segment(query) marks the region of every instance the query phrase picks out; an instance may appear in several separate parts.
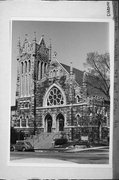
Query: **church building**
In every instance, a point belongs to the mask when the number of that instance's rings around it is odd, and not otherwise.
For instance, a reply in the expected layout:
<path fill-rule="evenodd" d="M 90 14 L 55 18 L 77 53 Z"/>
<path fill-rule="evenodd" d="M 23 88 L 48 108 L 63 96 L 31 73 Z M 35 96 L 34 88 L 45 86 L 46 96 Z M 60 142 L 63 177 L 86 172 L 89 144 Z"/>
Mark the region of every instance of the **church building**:
<path fill-rule="evenodd" d="M 17 69 L 16 99 L 16 117 L 14 120 L 13 125 L 18 131 L 22 131 L 26 133 L 26 137 L 32 134 L 39 134 L 44 132 L 49 133 L 65 132 L 69 139 L 74 139 L 79 138 L 80 135 L 85 136 L 93 133 L 93 137 L 94 136 L 98 138 L 98 133 L 100 126 L 102 129 L 101 133 L 101 138 L 106 137 L 109 129 L 109 106 L 105 104 L 106 97 L 99 90 L 88 87 L 87 80 L 88 74 L 84 71 L 79 70 L 73 67 L 72 62 L 70 66 L 60 62 L 57 58 L 57 54 L 55 52 L 52 58 L 52 48 L 51 44 L 47 47 L 43 35 L 38 43 L 35 37 L 31 44 L 26 36 L 22 46 L 20 40 L 18 44 Z"/>

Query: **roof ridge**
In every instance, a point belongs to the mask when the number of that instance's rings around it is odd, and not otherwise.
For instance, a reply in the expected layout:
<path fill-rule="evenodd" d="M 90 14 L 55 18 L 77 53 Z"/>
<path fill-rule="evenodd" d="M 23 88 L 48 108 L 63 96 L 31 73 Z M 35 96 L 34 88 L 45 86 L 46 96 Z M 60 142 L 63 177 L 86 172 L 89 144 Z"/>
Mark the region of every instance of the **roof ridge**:
<path fill-rule="evenodd" d="M 70 73 L 66 70 L 67 69 L 63 67 L 62 63 L 60 63 L 56 58 L 55 61 L 61 65 L 65 71 L 69 74 Z M 64 63 L 64 65 L 65 65 L 65 64 Z"/>
<path fill-rule="evenodd" d="M 79 69 L 75 67 L 72 68 L 75 69 L 81 72 L 85 72 L 84 71 Z M 65 64 L 63 63 L 59 63 L 61 64 L 69 67 L 70 69 L 70 65 Z"/>

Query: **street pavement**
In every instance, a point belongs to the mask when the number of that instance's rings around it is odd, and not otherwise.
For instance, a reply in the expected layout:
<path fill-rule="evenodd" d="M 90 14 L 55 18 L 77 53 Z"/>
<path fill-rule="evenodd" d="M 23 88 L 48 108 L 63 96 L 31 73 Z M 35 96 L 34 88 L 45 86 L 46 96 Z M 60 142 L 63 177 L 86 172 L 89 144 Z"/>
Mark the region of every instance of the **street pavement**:
<path fill-rule="evenodd" d="M 10 162 L 15 163 L 43 163 L 41 164 L 50 163 L 57 163 L 70 164 L 68 163 L 75 164 L 108 164 L 109 162 L 109 149 L 106 147 L 102 147 L 100 148 L 93 149 L 88 149 L 84 151 L 66 152 L 60 151 L 60 152 L 53 150 L 55 151 L 47 151 L 49 150 L 43 151 L 42 150 L 35 152 L 11 152 L 10 155 Z"/>

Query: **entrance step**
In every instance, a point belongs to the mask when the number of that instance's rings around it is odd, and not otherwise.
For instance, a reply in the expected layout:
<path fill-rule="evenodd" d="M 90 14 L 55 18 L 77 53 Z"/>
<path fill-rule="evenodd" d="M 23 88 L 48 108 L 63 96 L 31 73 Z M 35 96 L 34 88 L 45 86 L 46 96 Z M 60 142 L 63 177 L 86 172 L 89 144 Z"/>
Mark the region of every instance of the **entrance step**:
<path fill-rule="evenodd" d="M 32 136 L 32 137 L 27 138 L 27 142 L 28 141 L 33 145 L 34 149 L 49 149 L 53 147 L 54 146 L 53 141 L 55 138 L 60 138 L 61 136 L 61 132 L 54 132 L 50 133 L 45 132 L 41 133 L 37 135 Z"/>

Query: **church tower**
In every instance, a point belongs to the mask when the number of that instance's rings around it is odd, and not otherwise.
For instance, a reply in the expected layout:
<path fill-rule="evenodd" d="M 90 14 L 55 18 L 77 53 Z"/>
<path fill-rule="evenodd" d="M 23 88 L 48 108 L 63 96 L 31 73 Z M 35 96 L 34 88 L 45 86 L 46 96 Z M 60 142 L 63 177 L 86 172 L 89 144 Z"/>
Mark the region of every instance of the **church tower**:
<path fill-rule="evenodd" d="M 35 96 L 36 84 L 42 80 L 46 75 L 48 66 L 50 62 L 51 58 L 50 59 L 51 48 L 47 48 L 44 40 L 44 36 L 42 36 L 39 42 L 37 42 L 35 33 L 34 38 L 31 44 L 28 40 L 28 36 L 26 33 L 24 42 L 22 46 L 19 38 L 18 44 L 18 48 L 17 65 L 17 77 L 16 92 L 17 112 L 17 127 L 20 127 L 20 131 L 23 128 L 31 128 L 33 131 L 34 125 L 34 120 L 36 108 L 35 100 Z"/>

